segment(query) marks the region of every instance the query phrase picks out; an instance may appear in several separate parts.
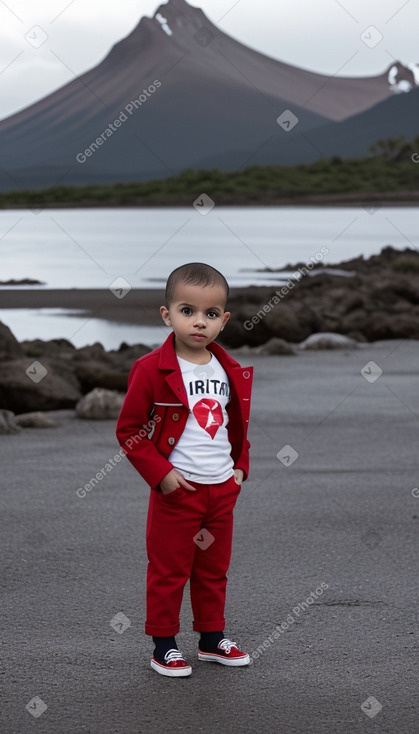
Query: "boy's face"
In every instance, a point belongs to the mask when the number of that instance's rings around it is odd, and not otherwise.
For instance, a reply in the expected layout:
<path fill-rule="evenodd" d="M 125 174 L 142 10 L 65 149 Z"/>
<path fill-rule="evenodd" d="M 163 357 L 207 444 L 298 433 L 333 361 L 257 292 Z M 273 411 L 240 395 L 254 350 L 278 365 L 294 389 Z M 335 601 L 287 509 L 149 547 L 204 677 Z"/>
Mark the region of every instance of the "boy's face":
<path fill-rule="evenodd" d="M 168 310 L 164 305 L 159 308 L 165 325 L 172 327 L 176 338 L 176 352 L 182 351 L 191 355 L 204 351 L 207 345 L 216 339 L 220 331 L 228 320 L 231 312 L 224 312 L 226 298 L 225 289 L 221 286 L 199 286 L 187 284 L 178 284 L 172 302 Z"/>

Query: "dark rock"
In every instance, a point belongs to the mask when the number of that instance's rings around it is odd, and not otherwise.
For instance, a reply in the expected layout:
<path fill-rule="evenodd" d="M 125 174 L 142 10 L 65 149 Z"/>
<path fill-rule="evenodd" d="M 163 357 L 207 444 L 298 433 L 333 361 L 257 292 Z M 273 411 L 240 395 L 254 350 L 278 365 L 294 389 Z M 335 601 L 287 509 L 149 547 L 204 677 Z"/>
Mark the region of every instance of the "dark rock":
<path fill-rule="evenodd" d="M 111 358 L 113 367 L 123 372 L 129 372 L 135 361 L 151 351 L 151 348 L 143 344 L 135 344 L 137 345 L 128 346 L 124 349 L 114 350 L 107 353 Z"/>
<path fill-rule="evenodd" d="M 251 319 L 256 313 L 256 308 L 249 305 L 238 310 L 237 314 L 231 316 L 224 329 L 220 334 L 217 341 L 227 347 L 237 348 L 245 345 L 252 346 L 258 346 L 266 342 L 272 335 L 265 325 L 263 321 L 256 324 L 252 324 Z"/>
<path fill-rule="evenodd" d="M 270 332 L 272 336 L 278 337 L 291 342 L 299 342 L 309 335 L 311 330 L 307 325 L 303 325 L 299 320 L 295 311 L 289 304 L 281 303 L 272 308 L 266 315 L 263 322 L 265 326 Z"/>
<path fill-rule="evenodd" d="M 267 286 L 250 286 L 244 290 L 246 291 L 238 292 L 231 301 L 234 305 L 235 311 L 238 305 L 259 304 L 264 300 L 267 289 Z M 229 305 L 231 300 L 229 299 L 226 310 L 230 310 Z"/>
<path fill-rule="evenodd" d="M 25 279 L 18 280 L 14 279 L 10 279 L 6 281 L 0 281 L 0 286 L 13 286 L 18 285 L 16 286 L 29 285 L 45 285 L 45 282 L 40 281 L 36 279 L 24 278 Z"/>
<path fill-rule="evenodd" d="M 152 350 L 147 346 L 140 344 L 129 347 L 126 345 L 122 350 L 102 351 L 101 346 L 87 347 L 76 351 L 72 359 L 74 372 L 80 384 L 83 393 L 89 392 L 96 387 L 100 387 L 121 392 L 126 392 L 129 373 L 135 361 Z M 92 357 L 92 353 L 97 356 Z"/>
<path fill-rule="evenodd" d="M 382 302 L 385 306 L 393 304 L 399 297 L 408 303 L 419 304 L 419 287 L 413 284 L 405 277 L 394 275 L 391 277 L 380 279 L 378 283 L 373 283 L 370 293 L 370 298 L 376 305 Z"/>
<path fill-rule="evenodd" d="M 67 358 L 76 351 L 74 345 L 66 339 L 54 339 L 45 341 L 40 339 L 36 339 L 32 340 L 22 341 L 21 346 L 27 356 L 36 358 L 41 356 Z"/>
<path fill-rule="evenodd" d="M 258 353 L 262 355 L 294 355 L 297 353 L 294 347 L 290 344 L 284 340 L 277 337 L 273 337 L 258 349 Z"/>
<path fill-rule="evenodd" d="M 395 294 L 409 303 L 417 305 L 419 304 L 419 278 L 416 277 L 417 282 L 414 284 L 406 278 L 398 280 L 398 281 L 393 288 Z"/>
<path fill-rule="evenodd" d="M 0 323 L 0 359 L 12 359 L 16 357 L 22 357 L 24 353 L 21 346 L 12 333 L 8 326 L 1 322 Z"/>
<path fill-rule="evenodd" d="M 351 339 L 356 342 L 362 343 L 366 343 L 367 341 L 366 337 L 360 332 L 358 331 L 351 331 L 346 334 L 350 339 Z"/>
<path fill-rule="evenodd" d="M 73 408 L 81 397 L 81 393 L 76 378 L 70 371 L 47 360 L 33 361 L 29 358 L 0 363 L 0 406 L 17 413 L 25 413 L 35 411 L 41 411 L 54 410 L 62 408 Z"/>
<path fill-rule="evenodd" d="M 76 365 L 75 370 L 75 374 L 80 384 L 82 393 L 88 393 L 96 387 L 105 388 L 111 390 L 116 390 L 124 393 L 127 389 L 127 382 L 130 371 L 104 370 L 102 365 L 95 362 L 87 362 L 86 364 Z"/>
<path fill-rule="evenodd" d="M 370 256 L 367 260 L 363 256 L 359 256 L 350 260 L 345 261 L 338 264 L 339 269 L 354 271 L 361 274 L 373 275 L 375 271 L 379 271 L 385 269 L 393 269 L 398 260 L 401 258 L 411 257 L 418 258 L 418 252 L 407 247 L 404 251 L 397 250 L 390 245 L 383 248 L 379 254 Z"/>
<path fill-rule="evenodd" d="M 365 304 L 365 297 L 359 293 L 345 290 L 345 292 L 336 300 L 335 307 L 337 313 L 343 316 L 348 314 L 357 309 L 363 308 Z"/>
<path fill-rule="evenodd" d="M 313 303 L 308 299 L 304 302 L 293 299 L 290 304 L 303 332 L 309 334 L 318 331 L 325 331 L 324 324 L 324 315 L 318 307 L 318 305 L 314 301 Z"/>
<path fill-rule="evenodd" d="M 392 315 L 379 312 L 372 313 L 368 327 L 364 327 L 364 331 L 369 341 L 383 340 L 388 339 L 419 339 L 419 315 L 415 314 L 398 314 Z"/>
<path fill-rule="evenodd" d="M 109 356 L 101 343 L 97 342 L 95 344 L 83 347 L 77 350 L 74 356 L 74 360 L 76 361 L 99 360 L 105 363 L 110 363 L 111 361 Z"/>
<path fill-rule="evenodd" d="M 356 331 L 362 334 L 366 337 L 367 336 L 366 332 L 368 328 L 368 319 L 369 315 L 365 309 L 355 309 L 342 320 L 342 328 L 340 329 L 341 333 L 348 334 L 353 331 Z M 333 329 L 336 331 L 338 329 Z"/>

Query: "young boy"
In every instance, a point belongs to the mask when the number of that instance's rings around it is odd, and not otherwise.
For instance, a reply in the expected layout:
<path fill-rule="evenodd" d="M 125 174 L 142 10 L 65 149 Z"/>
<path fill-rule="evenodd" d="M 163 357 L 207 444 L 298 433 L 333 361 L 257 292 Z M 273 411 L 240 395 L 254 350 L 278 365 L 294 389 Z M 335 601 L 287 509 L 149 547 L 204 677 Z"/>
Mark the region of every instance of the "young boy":
<path fill-rule="evenodd" d="M 247 438 L 253 367 L 242 368 L 215 340 L 231 315 L 225 309 L 229 288 L 227 281 L 219 271 L 204 263 L 189 263 L 171 272 L 166 285 L 165 304 L 160 310 L 164 323 L 174 329 L 162 346 L 137 360 L 130 373 L 127 393 L 117 424 L 117 437 L 129 460 L 151 487 L 146 532 L 146 543 L 148 560 L 145 634 L 152 636 L 155 647 L 150 666 L 160 674 L 173 677 L 188 676 L 193 672 L 177 647 L 175 636 L 179 631 L 179 617 L 184 587 L 189 578 L 194 631 L 200 632 L 198 659 L 234 666 L 249 665 L 249 655 L 240 651 L 237 644 L 224 636 L 224 613 L 227 577 L 232 545 L 233 510 L 243 482 L 248 476 L 250 442 Z"/>

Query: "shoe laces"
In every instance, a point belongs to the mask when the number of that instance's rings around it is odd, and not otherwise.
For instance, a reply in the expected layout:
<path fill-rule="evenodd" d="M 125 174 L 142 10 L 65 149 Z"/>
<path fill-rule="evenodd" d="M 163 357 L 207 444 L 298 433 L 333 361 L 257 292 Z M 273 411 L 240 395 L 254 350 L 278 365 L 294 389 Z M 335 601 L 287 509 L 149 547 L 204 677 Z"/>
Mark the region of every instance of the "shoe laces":
<path fill-rule="evenodd" d="M 223 638 L 220 642 L 218 646 L 218 647 L 224 651 L 228 654 L 230 653 L 232 647 L 237 647 L 237 643 L 232 641 L 231 640 L 227 638 Z"/>
<path fill-rule="evenodd" d="M 170 649 L 164 656 L 164 658 L 165 662 L 169 663 L 176 660 L 184 660 L 182 653 L 177 649 Z"/>

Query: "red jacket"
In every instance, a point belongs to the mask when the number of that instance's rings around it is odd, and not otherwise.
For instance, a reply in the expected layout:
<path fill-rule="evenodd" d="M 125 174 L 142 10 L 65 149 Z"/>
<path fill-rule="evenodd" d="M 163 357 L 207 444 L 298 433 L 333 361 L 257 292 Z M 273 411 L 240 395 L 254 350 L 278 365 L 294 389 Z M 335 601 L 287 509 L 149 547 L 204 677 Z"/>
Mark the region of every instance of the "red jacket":
<path fill-rule="evenodd" d="M 161 346 L 137 360 L 132 367 L 128 381 L 128 389 L 116 426 L 117 438 L 127 457 L 151 488 L 157 489 L 162 479 L 174 468 L 167 458 L 182 434 L 190 411 L 188 400 L 174 346 L 174 331 Z M 230 384 L 230 401 L 227 406 L 228 420 L 227 427 L 234 467 L 243 471 L 245 480 L 248 476 L 250 443 L 247 438 L 253 371 L 253 367 L 242 368 L 219 344 L 212 342 L 207 347 L 220 362 L 227 374 Z"/>

